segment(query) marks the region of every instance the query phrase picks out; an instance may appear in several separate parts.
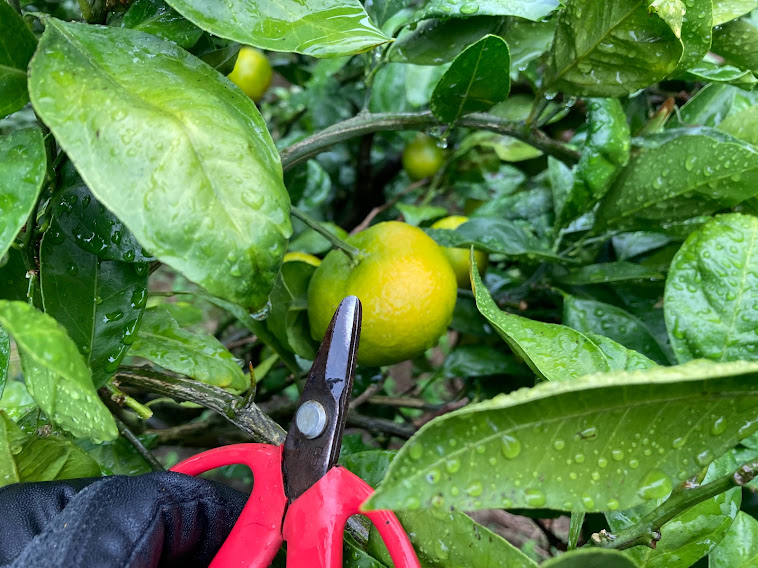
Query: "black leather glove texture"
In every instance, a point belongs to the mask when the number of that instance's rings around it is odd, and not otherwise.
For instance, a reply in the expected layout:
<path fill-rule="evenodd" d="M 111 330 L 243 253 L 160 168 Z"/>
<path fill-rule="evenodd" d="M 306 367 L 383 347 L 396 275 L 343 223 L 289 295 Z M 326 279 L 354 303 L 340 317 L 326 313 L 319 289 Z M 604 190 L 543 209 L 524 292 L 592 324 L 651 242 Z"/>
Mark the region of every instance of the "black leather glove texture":
<path fill-rule="evenodd" d="M 115 476 L 91 479 L 17 484 L 0 488 L 0 568 L 84 568 L 203 567 L 208 565 L 232 528 L 249 495 L 220 484 L 174 472 L 160 472 L 136 476 Z"/>

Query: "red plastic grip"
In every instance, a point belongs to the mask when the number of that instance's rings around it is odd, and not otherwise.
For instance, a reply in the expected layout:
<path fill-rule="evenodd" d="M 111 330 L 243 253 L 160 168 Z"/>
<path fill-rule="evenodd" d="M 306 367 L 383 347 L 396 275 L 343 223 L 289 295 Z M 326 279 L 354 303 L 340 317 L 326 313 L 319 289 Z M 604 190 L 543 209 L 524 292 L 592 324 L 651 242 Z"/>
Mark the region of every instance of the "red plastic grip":
<path fill-rule="evenodd" d="M 210 565 L 211 568 L 264 568 L 269 566 L 282 544 L 282 519 L 284 515 L 287 499 L 284 493 L 281 467 L 282 451 L 281 446 L 249 443 L 232 445 L 213 449 L 194 456 L 172 467 L 173 471 L 195 476 L 218 467 L 235 464 L 243 464 L 249 466 L 253 473 L 254 479 L 253 490 L 236 524 Z"/>
<path fill-rule="evenodd" d="M 283 526 L 284 539 L 287 543 L 287 568 L 340 568 L 342 564 L 344 527 L 350 516 L 358 513 L 366 515 L 376 526 L 390 553 L 396 568 L 421 568 L 416 554 L 402 526 L 394 514 L 389 511 L 360 511 L 360 506 L 373 493 L 373 489 L 355 474 L 342 467 L 334 467 L 321 479 L 290 505 Z"/>

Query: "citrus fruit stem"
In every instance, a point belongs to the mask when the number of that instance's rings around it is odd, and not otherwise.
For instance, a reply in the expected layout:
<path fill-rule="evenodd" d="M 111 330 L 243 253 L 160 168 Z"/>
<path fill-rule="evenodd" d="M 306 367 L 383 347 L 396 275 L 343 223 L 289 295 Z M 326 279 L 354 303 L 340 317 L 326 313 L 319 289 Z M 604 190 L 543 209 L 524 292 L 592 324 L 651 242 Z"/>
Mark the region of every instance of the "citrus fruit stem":
<path fill-rule="evenodd" d="M 347 255 L 353 265 L 357 264 L 363 256 L 361 251 L 327 230 L 317 221 L 304 212 L 295 207 L 291 207 L 291 214 L 312 229 L 324 237 L 332 244 L 333 248 L 341 250 Z"/>

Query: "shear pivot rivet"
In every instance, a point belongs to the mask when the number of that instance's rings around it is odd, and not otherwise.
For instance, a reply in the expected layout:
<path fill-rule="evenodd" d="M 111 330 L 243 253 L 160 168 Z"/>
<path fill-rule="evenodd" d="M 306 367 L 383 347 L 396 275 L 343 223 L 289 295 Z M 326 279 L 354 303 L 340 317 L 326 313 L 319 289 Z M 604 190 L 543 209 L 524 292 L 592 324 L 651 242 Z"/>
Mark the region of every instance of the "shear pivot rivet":
<path fill-rule="evenodd" d="M 308 400 L 299 407 L 296 414 L 295 421 L 297 427 L 306 438 L 311 439 L 318 437 L 323 433 L 327 425 L 327 415 L 325 409 L 319 402 L 312 400 Z"/>

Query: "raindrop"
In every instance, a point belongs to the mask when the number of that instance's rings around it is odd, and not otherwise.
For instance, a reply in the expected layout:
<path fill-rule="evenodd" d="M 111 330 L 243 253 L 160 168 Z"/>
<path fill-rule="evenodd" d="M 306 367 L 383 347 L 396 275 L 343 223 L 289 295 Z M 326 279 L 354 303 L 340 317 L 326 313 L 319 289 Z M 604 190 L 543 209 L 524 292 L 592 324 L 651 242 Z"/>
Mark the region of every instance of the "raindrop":
<path fill-rule="evenodd" d="M 451 474 L 456 473 L 460 469 L 461 463 L 458 458 L 453 458 L 448 460 L 445 464 L 445 468 L 447 472 Z"/>
<path fill-rule="evenodd" d="M 542 507 L 545 503 L 545 495 L 541 490 L 537 489 L 527 489 L 525 492 L 525 501 L 528 506 L 533 507 Z"/>
<path fill-rule="evenodd" d="M 521 450 L 521 443 L 515 438 L 506 434 L 501 437 L 502 447 L 502 452 L 505 457 L 509 459 L 514 459 L 520 454 Z"/>
<path fill-rule="evenodd" d="M 611 451 L 611 456 L 614 461 L 619 461 L 623 460 L 624 456 L 624 452 L 620 449 L 616 449 Z"/>
<path fill-rule="evenodd" d="M 481 482 L 475 481 L 470 484 L 466 489 L 467 494 L 472 497 L 476 497 L 482 494 L 483 488 Z"/>
<path fill-rule="evenodd" d="M 559 451 L 563 449 L 565 447 L 565 443 L 564 441 L 560 439 L 556 439 L 553 443 L 553 445 L 554 449 Z"/>
<path fill-rule="evenodd" d="M 669 477 L 660 470 L 654 469 L 649 472 L 642 481 L 640 486 L 637 492 L 642 498 L 647 500 L 661 498 L 666 496 L 672 491 L 672 483 Z"/>
<path fill-rule="evenodd" d="M 431 484 L 435 484 L 440 481 L 441 475 L 440 471 L 436 469 L 432 469 L 426 476 L 426 480 Z"/>
<path fill-rule="evenodd" d="M 727 428 L 727 422 L 725 417 L 718 417 L 715 421 L 711 429 L 711 434 L 715 436 L 719 436 L 725 432 Z"/>
<path fill-rule="evenodd" d="M 418 460 L 422 457 L 423 453 L 423 447 L 419 444 L 413 444 L 409 449 L 409 454 L 412 459 Z"/>
<path fill-rule="evenodd" d="M 595 505 L 594 499 L 592 497 L 585 493 L 586 494 L 583 494 L 581 499 L 583 504 L 585 508 L 589 510 L 594 509 Z"/>
<path fill-rule="evenodd" d="M 709 449 L 707 449 L 702 452 L 696 455 L 695 458 L 696 463 L 701 466 L 704 467 L 711 463 L 714 459 L 714 453 Z"/>

